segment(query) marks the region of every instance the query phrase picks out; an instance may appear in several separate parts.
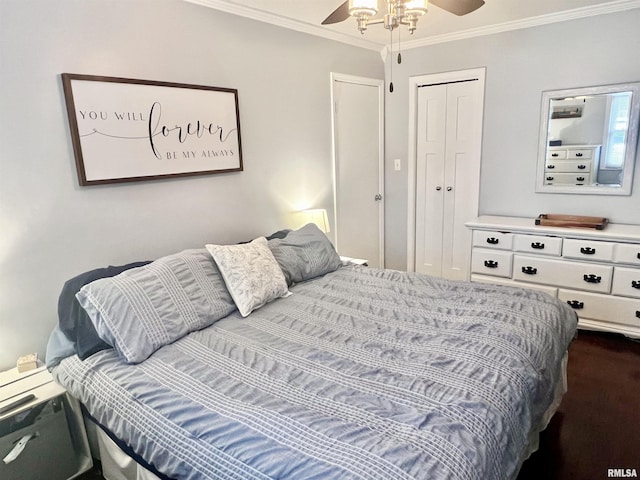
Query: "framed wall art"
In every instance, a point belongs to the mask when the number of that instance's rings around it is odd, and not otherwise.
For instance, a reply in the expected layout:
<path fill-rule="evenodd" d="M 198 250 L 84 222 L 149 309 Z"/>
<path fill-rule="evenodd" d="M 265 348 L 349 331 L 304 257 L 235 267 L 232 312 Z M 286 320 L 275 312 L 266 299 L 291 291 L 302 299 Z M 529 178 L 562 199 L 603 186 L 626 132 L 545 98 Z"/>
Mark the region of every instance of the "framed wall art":
<path fill-rule="evenodd" d="M 62 80 L 79 181 L 80 185 L 87 185 L 148 180 L 171 177 L 243 171 L 237 90 L 224 88 L 121 78 L 63 73 Z"/>

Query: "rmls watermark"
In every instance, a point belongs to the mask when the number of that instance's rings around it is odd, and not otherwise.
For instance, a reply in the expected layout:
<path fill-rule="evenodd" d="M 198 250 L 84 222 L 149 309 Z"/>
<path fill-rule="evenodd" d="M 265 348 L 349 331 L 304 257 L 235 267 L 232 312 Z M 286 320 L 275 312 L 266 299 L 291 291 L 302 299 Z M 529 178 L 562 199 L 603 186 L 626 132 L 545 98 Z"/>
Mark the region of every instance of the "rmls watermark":
<path fill-rule="evenodd" d="M 607 470 L 607 476 L 610 478 L 637 478 L 638 476 L 637 469 L 633 468 L 614 468 Z"/>

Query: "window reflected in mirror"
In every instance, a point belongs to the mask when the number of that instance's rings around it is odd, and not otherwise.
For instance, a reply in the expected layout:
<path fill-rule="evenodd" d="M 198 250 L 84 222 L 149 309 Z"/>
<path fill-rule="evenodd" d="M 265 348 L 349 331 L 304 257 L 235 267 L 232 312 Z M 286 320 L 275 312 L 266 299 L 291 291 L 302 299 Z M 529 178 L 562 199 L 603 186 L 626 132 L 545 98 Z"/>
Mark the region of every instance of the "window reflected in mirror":
<path fill-rule="evenodd" d="M 640 83 L 615 85 L 543 92 L 540 134 L 540 147 L 537 192 L 627 195 L 631 193 L 631 183 L 638 137 L 638 112 L 640 108 Z"/>

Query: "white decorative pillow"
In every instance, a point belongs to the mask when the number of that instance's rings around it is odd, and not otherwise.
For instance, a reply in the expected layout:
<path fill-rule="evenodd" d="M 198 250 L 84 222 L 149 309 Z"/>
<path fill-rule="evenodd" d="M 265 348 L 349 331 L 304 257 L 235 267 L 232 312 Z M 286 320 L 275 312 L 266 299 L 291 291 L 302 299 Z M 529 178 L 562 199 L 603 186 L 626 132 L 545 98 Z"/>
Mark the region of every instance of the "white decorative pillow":
<path fill-rule="evenodd" d="M 242 316 L 246 317 L 254 310 L 277 298 L 289 295 L 288 288 L 283 272 L 268 246 L 266 238 L 260 237 L 247 244 L 229 245 L 215 245 L 207 244 L 206 246 L 218 267 L 228 290 Z"/>

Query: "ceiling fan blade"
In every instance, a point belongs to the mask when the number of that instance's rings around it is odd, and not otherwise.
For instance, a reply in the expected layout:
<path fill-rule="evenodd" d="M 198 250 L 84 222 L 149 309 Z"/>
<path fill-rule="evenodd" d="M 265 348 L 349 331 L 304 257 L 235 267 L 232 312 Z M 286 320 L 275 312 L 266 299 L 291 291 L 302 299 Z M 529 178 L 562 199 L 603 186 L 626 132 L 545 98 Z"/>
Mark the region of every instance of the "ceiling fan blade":
<path fill-rule="evenodd" d="M 325 19 L 321 24 L 324 25 L 332 24 L 341 22 L 349 18 L 349 4 L 348 0 L 347 0 L 342 4 Z"/>
<path fill-rule="evenodd" d="M 430 0 L 430 3 L 438 7 L 456 15 L 460 16 L 465 15 L 474 11 L 481 7 L 485 3 L 484 0 Z"/>

